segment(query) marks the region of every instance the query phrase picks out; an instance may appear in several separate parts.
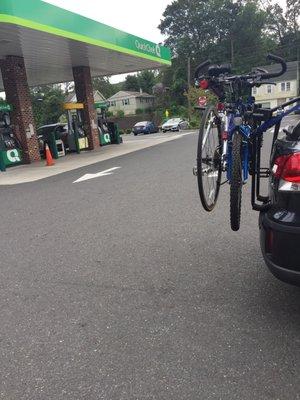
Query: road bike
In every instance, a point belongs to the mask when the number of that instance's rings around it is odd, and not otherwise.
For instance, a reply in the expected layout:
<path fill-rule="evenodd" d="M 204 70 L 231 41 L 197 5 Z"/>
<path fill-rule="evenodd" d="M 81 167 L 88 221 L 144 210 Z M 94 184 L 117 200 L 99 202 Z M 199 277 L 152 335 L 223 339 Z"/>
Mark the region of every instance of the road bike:
<path fill-rule="evenodd" d="M 271 79 L 283 75 L 287 69 L 287 63 L 280 57 L 270 54 L 267 57 L 269 61 L 277 62 L 280 66 L 280 71 L 271 74 L 266 69 L 257 68 L 248 74 L 238 75 L 232 75 L 230 64 L 214 65 L 208 60 L 198 66 L 195 73 L 196 85 L 205 90 L 210 90 L 218 100 L 217 104 L 196 107 L 202 112 L 198 143 L 197 164 L 194 168 L 194 173 L 197 177 L 200 197 L 203 206 L 206 211 L 211 212 L 216 206 L 221 186 L 228 182 L 230 186 L 230 223 L 233 231 L 238 231 L 240 227 L 242 196 L 242 188 L 252 176 L 251 195 L 252 209 L 259 211 L 266 210 L 270 203 L 269 196 L 261 196 L 261 178 L 268 178 L 271 172 L 269 168 L 261 168 L 261 153 L 264 133 L 274 127 L 273 146 L 277 139 L 282 119 L 287 115 L 300 109 L 300 96 L 272 109 L 265 108 L 256 103 L 255 99 L 251 94 L 251 89 L 265 84 L 276 85 Z M 226 174 L 226 180 L 222 182 L 222 173 Z"/>

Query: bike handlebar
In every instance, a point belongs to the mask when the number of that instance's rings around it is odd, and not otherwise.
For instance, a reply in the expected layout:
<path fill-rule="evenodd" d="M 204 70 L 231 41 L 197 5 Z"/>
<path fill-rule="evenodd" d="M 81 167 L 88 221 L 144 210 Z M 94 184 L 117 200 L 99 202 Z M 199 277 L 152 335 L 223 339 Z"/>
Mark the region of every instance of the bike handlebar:
<path fill-rule="evenodd" d="M 284 59 L 278 56 L 272 54 L 268 54 L 267 57 L 268 60 L 278 62 L 280 65 L 281 63 L 281 71 L 280 71 L 276 73 L 268 73 L 262 74 L 261 78 L 264 79 L 269 79 L 281 76 L 282 75 L 287 71 L 287 65 Z"/>
<path fill-rule="evenodd" d="M 268 60 L 278 62 L 281 66 L 281 71 L 274 73 L 269 73 L 269 72 L 258 74 L 240 75 L 242 76 L 230 77 L 235 79 L 239 78 L 243 80 L 258 78 L 267 80 L 273 78 L 278 77 L 284 74 L 287 70 L 287 65 L 284 59 L 278 56 L 272 54 L 268 54 L 267 57 Z M 199 75 L 201 71 L 202 70 L 207 67 L 211 64 L 211 60 L 206 60 L 206 61 L 202 63 L 196 68 L 195 75 L 195 80 L 199 79 Z M 260 72 L 263 70 L 257 70 Z"/>

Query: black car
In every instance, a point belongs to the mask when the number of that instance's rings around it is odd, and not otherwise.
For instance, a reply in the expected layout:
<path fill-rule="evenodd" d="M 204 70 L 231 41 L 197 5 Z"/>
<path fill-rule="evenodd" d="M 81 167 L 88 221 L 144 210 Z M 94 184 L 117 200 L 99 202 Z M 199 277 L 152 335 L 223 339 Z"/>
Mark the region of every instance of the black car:
<path fill-rule="evenodd" d="M 294 127 L 290 127 L 285 131 L 285 136 L 275 142 L 273 153 L 271 159 L 271 167 L 272 171 L 271 175 L 270 186 L 271 205 L 268 210 L 261 213 L 259 222 L 261 247 L 266 264 L 274 275 L 281 280 L 296 285 L 300 286 L 300 122 Z"/>
<path fill-rule="evenodd" d="M 145 134 L 157 133 L 159 130 L 158 128 L 153 122 L 149 121 L 144 121 L 136 123 L 132 130 L 135 136 L 142 133 Z"/>

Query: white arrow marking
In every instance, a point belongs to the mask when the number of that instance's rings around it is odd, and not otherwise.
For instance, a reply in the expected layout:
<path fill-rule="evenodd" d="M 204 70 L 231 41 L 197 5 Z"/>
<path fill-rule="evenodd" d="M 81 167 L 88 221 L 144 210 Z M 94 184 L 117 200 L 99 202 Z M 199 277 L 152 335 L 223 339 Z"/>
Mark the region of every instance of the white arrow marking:
<path fill-rule="evenodd" d="M 113 174 L 113 170 L 114 171 L 121 168 L 122 167 L 115 167 L 98 173 L 92 174 L 86 174 L 77 180 L 72 183 L 77 183 L 92 179 L 104 176 L 108 176 Z"/>

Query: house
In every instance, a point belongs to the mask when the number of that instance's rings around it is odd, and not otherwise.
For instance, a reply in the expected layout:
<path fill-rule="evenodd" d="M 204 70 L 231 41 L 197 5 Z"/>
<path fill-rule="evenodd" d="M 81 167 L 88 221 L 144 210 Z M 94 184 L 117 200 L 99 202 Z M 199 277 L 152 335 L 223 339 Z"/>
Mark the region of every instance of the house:
<path fill-rule="evenodd" d="M 110 106 L 109 110 L 115 114 L 119 111 L 123 111 L 125 115 L 135 115 L 137 109 L 145 111 L 145 110 L 153 107 L 155 100 L 155 96 L 142 92 L 120 91 L 114 95 L 107 100 Z"/>
<path fill-rule="evenodd" d="M 252 90 L 252 94 L 255 98 L 257 103 L 261 103 L 264 108 L 271 108 L 279 106 L 284 103 L 298 96 L 299 90 L 299 61 L 287 62 L 287 69 L 286 73 L 279 77 L 271 79 L 269 84 L 263 85 L 258 88 L 254 87 Z M 264 69 L 271 73 L 275 72 L 280 71 L 281 66 L 278 64 L 274 64 L 272 65 L 264 66 L 259 68 Z M 276 85 L 271 85 L 272 81 L 276 83 Z"/>
<path fill-rule="evenodd" d="M 105 98 L 100 91 L 96 90 L 93 92 L 94 96 L 94 101 L 95 103 L 104 102 L 107 100 Z M 72 93 L 69 93 L 66 99 L 66 103 L 76 103 L 77 101 L 76 93 L 74 92 L 70 92 Z"/>

